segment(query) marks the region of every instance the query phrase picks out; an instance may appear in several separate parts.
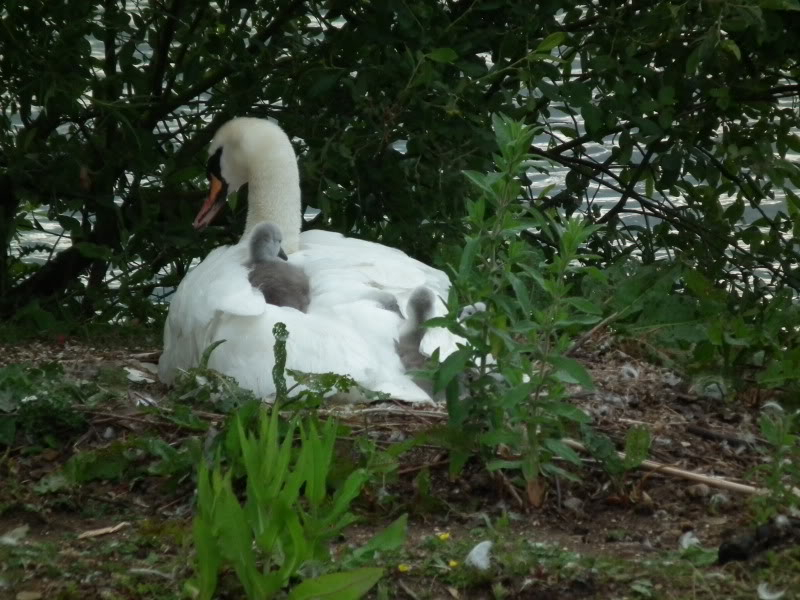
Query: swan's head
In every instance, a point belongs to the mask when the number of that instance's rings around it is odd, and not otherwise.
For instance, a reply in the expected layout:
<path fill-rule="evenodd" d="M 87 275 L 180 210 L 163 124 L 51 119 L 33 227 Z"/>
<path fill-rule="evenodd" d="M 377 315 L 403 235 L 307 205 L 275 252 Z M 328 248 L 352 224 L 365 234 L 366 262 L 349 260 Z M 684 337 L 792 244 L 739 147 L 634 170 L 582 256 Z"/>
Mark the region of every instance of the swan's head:
<path fill-rule="evenodd" d="M 216 133 L 209 148 L 209 156 L 206 170 L 210 188 L 208 197 L 195 218 L 193 225 L 196 229 L 202 229 L 209 225 L 224 206 L 230 192 L 235 192 L 244 185 L 260 175 L 268 178 L 272 175 L 293 168 L 296 174 L 296 157 L 290 141 L 281 128 L 275 123 L 262 119 L 242 117 L 233 119 L 224 124 Z"/>
<path fill-rule="evenodd" d="M 250 255 L 252 263 L 261 263 L 280 259 L 287 260 L 287 256 L 282 249 L 282 235 L 279 227 L 271 223 L 262 223 L 253 230 L 250 240 Z"/>

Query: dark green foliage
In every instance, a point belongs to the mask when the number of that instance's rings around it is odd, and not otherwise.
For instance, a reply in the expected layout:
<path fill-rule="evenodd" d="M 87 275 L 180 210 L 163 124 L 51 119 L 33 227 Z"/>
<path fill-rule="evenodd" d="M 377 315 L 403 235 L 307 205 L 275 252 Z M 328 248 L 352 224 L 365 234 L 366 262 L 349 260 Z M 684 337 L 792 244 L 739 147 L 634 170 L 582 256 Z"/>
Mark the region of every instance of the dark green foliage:
<path fill-rule="evenodd" d="M 19 438 L 35 446 L 42 444 L 58 448 L 74 435 L 83 431 L 88 424 L 82 413 L 77 410 L 77 406 L 99 392 L 95 385 L 76 383 L 65 378 L 62 368 L 54 363 L 38 367 L 11 365 L 0 369 L 0 446 L 13 446 L 18 433 L 25 437 Z"/>
<path fill-rule="evenodd" d="M 640 466 L 643 461 L 647 458 L 650 448 L 651 439 L 650 434 L 646 429 L 640 427 L 632 428 L 628 431 L 625 441 L 624 455 L 620 456 L 611 440 L 607 436 L 585 425 L 581 428 L 582 438 L 587 450 L 600 464 L 605 471 L 620 494 L 624 496 L 625 492 L 623 485 L 625 477 L 628 472 Z"/>
<path fill-rule="evenodd" d="M 650 264 L 660 256 L 679 257 L 715 286 L 737 291 L 736 307 L 750 307 L 764 295 L 756 271 L 771 285 L 798 287 L 795 248 L 782 239 L 800 232 L 798 139 L 792 97 L 797 98 L 796 32 L 800 27 L 800 6 L 796 0 L 686 3 L 453 2 L 433 3 L 423 0 L 362 3 L 273 0 L 253 11 L 238 2 L 175 1 L 164 4 L 71 0 L 58 6 L 41 0 L 5 3 L 0 38 L 0 207 L 0 285 L 6 314 L 34 300 L 39 309 L 21 316 L 39 330 L 78 316 L 151 319 L 161 312 L 147 300 L 158 284 L 175 285 L 194 258 L 241 232 L 242 202 L 221 223 L 230 227 L 196 236 L 188 226 L 202 196 L 204 149 L 217 125 L 233 115 L 275 116 L 299 144 L 306 202 L 323 210 L 313 224 L 377 239 L 428 259 L 462 235 L 468 188 L 462 169 L 487 170 L 494 145 L 489 131 L 490 115 L 500 112 L 543 128 L 532 151 L 570 170 L 562 188 L 536 203 L 580 211 L 604 227 L 588 243 L 608 263 L 631 251 Z M 23 260 L 34 248 L 10 246 L 21 235 L 41 230 L 41 211 L 64 228 L 71 249 L 51 253 L 55 235 L 39 246 L 50 258 L 44 267 Z M 617 198 L 609 210 L 599 211 L 597 190 Z M 779 192 L 787 196 L 786 206 L 767 206 Z M 636 224 L 620 218 L 636 213 L 648 218 Z"/>
<path fill-rule="evenodd" d="M 757 476 L 769 493 L 754 498 L 757 521 L 764 522 L 776 515 L 800 507 L 800 442 L 800 411 L 796 410 L 792 413 L 786 413 L 777 405 L 773 403 L 767 405 L 759 420 L 762 435 L 769 445 L 766 460 L 758 469 Z"/>
<path fill-rule="evenodd" d="M 178 283 L 196 257 L 240 235 L 246 201 L 235 197 L 217 226 L 199 236 L 189 226 L 204 192 L 204 150 L 217 126 L 234 115 L 275 117 L 295 140 L 301 163 L 304 203 L 322 210 L 310 225 L 380 241 L 449 268 L 454 280 L 450 317 L 441 321 L 471 342 L 433 369 L 434 387 L 448 399 L 450 426 L 442 435 L 456 473 L 476 451 L 492 459 L 491 468 L 520 469 L 529 484 L 542 475 L 568 476 L 578 457 L 560 439 L 583 426 L 588 417 L 566 401 L 570 384 L 592 389 L 592 380 L 573 352 L 588 331 L 602 323 L 651 345 L 665 362 L 679 362 L 693 377 L 718 384 L 729 398 L 747 384 L 773 388 L 789 397 L 800 389 L 798 234 L 800 230 L 797 33 L 800 29 L 799 0 L 668 2 L 463 1 L 393 0 L 374 2 L 271 0 L 255 8 L 237 0 L 156 2 L 9 0 L 0 13 L 0 293 L 0 312 L 39 331 L 86 320 L 158 323 L 165 307 L 151 300 Z M 84 422 L 60 390 L 42 403 L 20 403 L 46 376 L 20 371 L 4 372 L 14 396 L 0 396 L 0 443 L 11 444 L 20 432 L 54 446 L 61 432 L 79 432 Z M 178 385 L 178 398 L 253 415 L 254 399 L 230 380 L 202 369 L 190 372 Z M 293 395 L 278 359 L 275 373 L 280 399 L 295 398 L 305 407 L 320 403 L 327 391 L 353 386 L 345 377 L 291 375 L 309 390 Z M 165 474 L 182 474 L 199 451 L 196 436 L 191 448 L 169 448 L 149 440 L 136 450 L 161 461 L 154 468 Z M 628 440 L 630 463 L 615 460 L 608 443 L 597 442 L 615 478 L 643 458 L 647 441 L 637 433 Z M 104 471 L 89 457 L 75 463 L 75 477 L 120 476 L 114 467 Z M 764 431 L 780 456 L 795 434 L 763 421 Z M 60 224 L 70 247 L 58 251 L 41 218 Z M 460 306 L 484 301 L 489 309 L 460 324 L 455 317 Z M 200 435 L 204 427 L 186 411 L 168 418 Z M 229 429 L 224 440 L 231 457 L 240 441 Z M 541 188 L 558 167 L 555 188 Z"/>
<path fill-rule="evenodd" d="M 566 401 L 569 383 L 592 389 L 594 384 L 584 366 L 569 355 L 574 336 L 602 320 L 602 308 L 585 299 L 573 295 L 582 277 L 604 277 L 589 265 L 598 258 L 582 250 L 594 227 L 575 217 L 562 223 L 551 210 L 548 215 L 518 202 L 523 169 L 535 166 L 528 149 L 537 130 L 500 115 L 493 119 L 499 153 L 495 157 L 496 169 L 489 173 L 467 172 L 466 176 L 475 187 L 474 201 L 469 201 L 464 227 L 468 233 L 459 261 L 450 302 L 455 308 L 482 302 L 486 309 L 460 320 L 453 318 L 437 320 L 467 339 L 469 343 L 447 357 L 433 373 L 435 388 L 446 396 L 451 433 L 451 473 L 459 471 L 469 455 L 479 449 L 491 457 L 488 469 L 520 469 L 531 486 L 543 474 L 573 477 L 553 460 L 556 456 L 576 466 L 581 463 L 576 453 L 560 440 L 571 429 L 588 421 L 588 416 Z M 528 241 L 519 235 L 524 230 L 542 231 L 542 240 Z M 558 249 L 555 253 L 546 251 L 543 246 Z M 505 458 L 496 459 L 499 450 Z"/>

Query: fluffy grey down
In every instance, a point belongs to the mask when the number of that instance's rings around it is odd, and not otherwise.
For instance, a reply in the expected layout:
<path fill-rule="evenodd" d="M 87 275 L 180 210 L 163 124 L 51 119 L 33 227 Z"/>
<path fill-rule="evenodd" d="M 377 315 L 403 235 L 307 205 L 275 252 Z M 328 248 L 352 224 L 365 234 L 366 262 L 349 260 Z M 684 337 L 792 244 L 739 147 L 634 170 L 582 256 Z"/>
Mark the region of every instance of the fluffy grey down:
<path fill-rule="evenodd" d="M 249 280 L 251 284 L 262 292 L 266 302 L 278 306 L 291 307 L 306 313 L 310 300 L 310 287 L 309 278 L 302 269 L 280 258 L 282 236 L 279 227 L 270 223 L 262 223 L 255 228 L 250 238 L 250 267 Z"/>
<path fill-rule="evenodd" d="M 407 317 L 396 345 L 396 350 L 405 369 L 409 370 L 422 368 L 428 358 L 419 351 L 420 344 L 425 332 L 423 325 L 432 316 L 434 301 L 434 295 L 428 288 L 421 286 L 413 291 L 407 306 Z"/>

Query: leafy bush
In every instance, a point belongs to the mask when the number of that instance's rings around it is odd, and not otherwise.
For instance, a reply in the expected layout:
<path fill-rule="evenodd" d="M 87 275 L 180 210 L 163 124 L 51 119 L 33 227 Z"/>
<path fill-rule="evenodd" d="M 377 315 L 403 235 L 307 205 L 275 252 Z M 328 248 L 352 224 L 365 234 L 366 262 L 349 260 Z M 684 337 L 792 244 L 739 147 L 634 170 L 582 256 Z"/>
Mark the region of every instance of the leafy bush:
<path fill-rule="evenodd" d="M 764 458 L 764 464 L 757 469 L 757 474 L 768 491 L 767 495 L 754 497 L 754 504 L 759 522 L 764 522 L 777 514 L 785 514 L 800 507 L 800 410 L 789 414 L 774 403 L 766 406 L 759 422 L 761 433 L 770 446 Z"/>
<path fill-rule="evenodd" d="M 592 389 L 592 380 L 582 365 L 568 355 L 577 334 L 602 320 L 603 308 L 574 294 L 582 277 L 604 277 L 598 270 L 588 265 L 595 257 L 581 250 L 594 228 L 576 217 L 562 222 L 554 213 L 541 212 L 541 198 L 519 203 L 522 175 L 526 169 L 539 168 L 529 151 L 536 129 L 499 115 L 493 122 L 500 154 L 495 157 L 496 171 L 485 174 L 470 171 L 466 174 L 477 190 L 477 199 L 468 201 L 467 235 L 455 275 L 454 291 L 450 300 L 452 308 L 483 302 L 486 308 L 464 319 L 452 319 L 441 321 L 470 342 L 444 360 L 433 376 L 437 390 L 445 390 L 451 429 L 472 431 L 475 443 L 505 458 L 488 462 L 489 469 L 521 469 L 533 497 L 541 474 L 571 475 L 552 461 L 557 456 L 575 465 L 581 464 L 575 452 L 560 441 L 569 429 L 589 420 L 586 415 L 565 400 L 569 383 Z M 452 464 L 457 468 L 466 458 L 466 452 L 456 452 Z M 466 382 L 459 375 L 465 371 L 473 372 Z"/>
<path fill-rule="evenodd" d="M 158 321 L 163 311 L 149 299 L 177 283 L 195 258 L 240 234 L 244 205 L 240 201 L 220 223 L 226 226 L 196 237 L 188 227 L 203 187 L 203 150 L 217 126 L 233 115 L 274 116 L 298 142 L 306 203 L 322 211 L 310 224 L 383 241 L 430 260 L 442 246 L 463 238 L 467 184 L 461 170 L 487 171 L 494 140 L 486 133 L 493 113 L 543 125 L 530 152 L 559 164 L 559 190 L 542 201 L 603 227 L 586 241 L 607 266 L 628 255 L 648 265 L 664 257 L 679 260 L 706 278 L 714 289 L 735 290 L 741 300 L 729 310 L 745 313 L 762 301 L 766 284 L 776 296 L 786 287 L 794 297 L 798 288 L 797 249 L 785 240 L 800 231 L 795 101 L 799 93 L 795 47 L 800 18 L 795 2 L 634 3 L 487 1 L 442 4 L 419 0 L 348 4 L 317 1 L 275 0 L 267 8 L 240 13 L 236 4 L 189 0 L 169 5 L 72 0 L 56 7 L 46 0 L 7 3 L 0 42 L 0 194 L 0 295 L 4 314 L 28 320 L 38 329 L 83 318 Z M 65 233 L 48 233 L 43 217 L 61 226 Z"/>

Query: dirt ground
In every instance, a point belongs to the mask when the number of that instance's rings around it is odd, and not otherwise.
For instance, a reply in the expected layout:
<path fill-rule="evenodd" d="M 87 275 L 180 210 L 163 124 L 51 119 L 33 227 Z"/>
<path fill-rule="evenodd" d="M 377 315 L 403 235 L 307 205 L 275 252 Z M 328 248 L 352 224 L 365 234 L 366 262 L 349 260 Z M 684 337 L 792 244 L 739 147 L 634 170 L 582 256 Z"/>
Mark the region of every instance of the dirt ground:
<path fill-rule="evenodd" d="M 586 453 L 580 483 L 560 480 L 547 486 L 541 507 L 532 508 L 518 485 L 470 461 L 457 479 L 449 479 L 446 452 L 425 444 L 404 455 L 391 479 L 359 500 L 360 524 L 349 530 L 332 551 L 336 556 L 364 542 L 403 512 L 410 512 L 406 550 L 386 559 L 387 575 L 374 598 L 611 598 L 756 597 L 756 587 L 766 576 L 769 587 L 800 595 L 800 553 L 792 543 L 745 561 L 716 567 L 711 560 L 676 566 L 681 548 L 693 537 L 710 554 L 722 541 L 753 525 L 752 493 L 697 481 L 650 466 L 630 473 L 618 489 Z M 192 575 L 190 550 L 193 483 L 155 476 L 115 481 L 93 481 L 72 489 L 49 492 L 40 486 L 73 455 L 146 433 L 177 445 L 188 431 L 145 410 L 144 402 L 163 403 L 167 388 L 152 380 L 156 348 L 151 345 L 89 345 L 64 338 L 0 347 L 0 364 L 58 362 L 72 378 L 90 379 L 106 368 L 130 368 L 127 390 L 114 404 L 87 411 L 89 431 L 64 447 L 28 453 L 25 448 L 10 448 L 0 460 L 0 597 L 20 600 L 90 598 L 183 598 L 182 582 Z M 737 403 L 726 402 L 711 389 L 693 390 L 679 375 L 645 361 L 641 349 L 601 339 L 575 357 L 589 369 L 597 389 L 591 393 L 575 388 L 571 401 L 593 417 L 593 426 L 621 446 L 629 428 L 645 426 L 653 436 L 649 459 L 665 466 L 754 487 L 753 469 L 767 460 L 756 423 L 767 395 L 753 392 Z M 352 427 L 351 437 L 366 436 L 382 448 L 445 422 L 444 408 L 388 406 L 353 408 L 338 415 Z M 469 549 L 484 538 L 495 542 L 491 574 L 467 573 L 462 561 Z M 200 417 L 221 421 L 223 416 L 203 412 Z"/>

